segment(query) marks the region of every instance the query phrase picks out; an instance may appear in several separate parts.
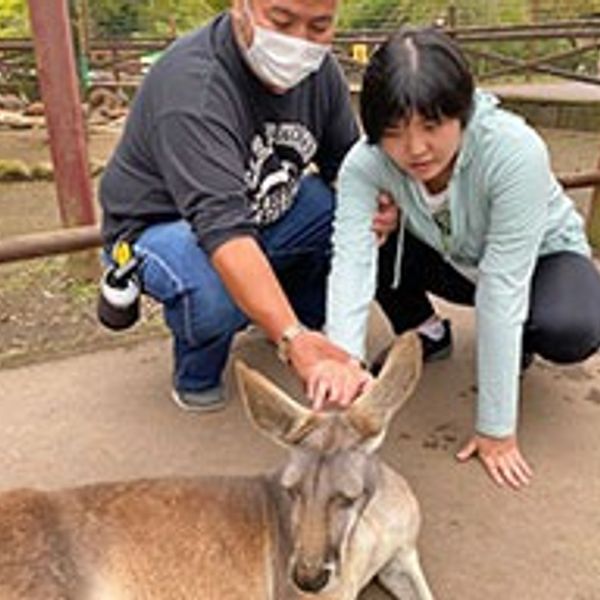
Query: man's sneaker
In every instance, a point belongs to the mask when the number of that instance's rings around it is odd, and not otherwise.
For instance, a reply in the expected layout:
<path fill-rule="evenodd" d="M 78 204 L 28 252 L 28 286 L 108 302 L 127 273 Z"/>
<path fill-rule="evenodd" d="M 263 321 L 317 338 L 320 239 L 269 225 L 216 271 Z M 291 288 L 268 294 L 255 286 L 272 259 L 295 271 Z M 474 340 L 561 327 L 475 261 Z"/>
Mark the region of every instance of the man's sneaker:
<path fill-rule="evenodd" d="M 451 328 L 451 323 L 449 319 L 443 319 L 442 323 L 444 330 L 443 336 L 439 339 L 435 340 L 419 332 L 419 336 L 421 340 L 423 353 L 423 357 L 424 363 L 447 358 L 451 355 L 453 347 L 452 333 Z"/>
<path fill-rule="evenodd" d="M 206 390 L 196 391 L 188 391 L 172 389 L 172 399 L 180 408 L 187 411 L 202 412 L 209 412 L 221 410 L 225 407 L 225 400 L 223 396 L 223 390 L 221 386 L 217 386 Z"/>

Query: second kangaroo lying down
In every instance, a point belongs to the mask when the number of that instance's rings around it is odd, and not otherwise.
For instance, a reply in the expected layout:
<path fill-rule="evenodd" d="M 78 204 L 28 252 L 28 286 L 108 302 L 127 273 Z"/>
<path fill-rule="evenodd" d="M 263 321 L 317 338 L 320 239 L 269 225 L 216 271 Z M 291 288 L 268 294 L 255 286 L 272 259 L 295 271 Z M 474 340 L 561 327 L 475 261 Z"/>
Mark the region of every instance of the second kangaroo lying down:
<path fill-rule="evenodd" d="M 19 490 L 0 494 L 0 600 L 301 600 L 353 600 L 374 575 L 398 599 L 408 583 L 419 600 L 432 598 L 419 564 L 416 542 L 419 528 L 419 507 L 404 479 L 377 459 L 376 453 L 392 416 L 411 394 L 420 372 L 420 349 L 414 334 L 406 334 L 395 344 L 374 386 L 346 411 L 316 414 L 298 404 L 265 377 L 240 362 L 236 365 L 238 380 L 249 414 L 259 429 L 290 448 L 290 458 L 276 474 L 245 478 L 237 477 L 146 480 L 133 482 L 97 484 L 54 492 Z"/>

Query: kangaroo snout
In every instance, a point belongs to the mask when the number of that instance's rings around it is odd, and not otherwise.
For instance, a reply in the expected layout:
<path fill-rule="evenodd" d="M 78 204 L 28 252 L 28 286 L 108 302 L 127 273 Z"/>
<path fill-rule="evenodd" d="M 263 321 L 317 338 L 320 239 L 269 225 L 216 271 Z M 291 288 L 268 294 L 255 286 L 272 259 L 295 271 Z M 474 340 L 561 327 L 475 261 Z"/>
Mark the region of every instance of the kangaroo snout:
<path fill-rule="evenodd" d="M 321 563 L 317 564 L 310 564 L 306 561 L 297 561 L 292 568 L 292 579 L 294 583 L 302 592 L 311 593 L 318 593 L 326 587 L 330 580 L 333 570 L 331 565 Z"/>

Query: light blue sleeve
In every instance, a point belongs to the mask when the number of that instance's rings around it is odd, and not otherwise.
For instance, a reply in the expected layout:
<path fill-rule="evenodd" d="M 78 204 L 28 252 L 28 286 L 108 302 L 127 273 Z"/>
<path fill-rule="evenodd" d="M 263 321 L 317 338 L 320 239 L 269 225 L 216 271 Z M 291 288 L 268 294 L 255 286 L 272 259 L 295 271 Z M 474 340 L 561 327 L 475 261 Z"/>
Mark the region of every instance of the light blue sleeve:
<path fill-rule="evenodd" d="M 338 193 L 334 224 L 332 265 L 327 288 L 326 324 L 325 329 L 328 337 L 351 354 L 361 359 L 365 359 L 365 347 L 370 303 L 375 296 L 378 248 L 375 235 L 372 230 L 372 221 L 377 208 L 378 186 L 374 175 L 378 170 L 377 161 L 364 141 L 359 141 L 348 154 L 341 168 L 338 180 Z"/>
<path fill-rule="evenodd" d="M 479 265 L 479 276 L 476 295 L 478 390 L 476 430 L 481 433 L 497 437 L 514 434 L 517 426 L 520 364 L 523 326 L 528 314 L 530 286 L 547 220 L 548 199 L 552 189 L 553 181 L 545 145 L 533 131 L 523 125 L 523 131 L 504 136 L 489 152 L 486 159 L 487 200 L 489 204 L 489 219 L 484 253 Z"/>

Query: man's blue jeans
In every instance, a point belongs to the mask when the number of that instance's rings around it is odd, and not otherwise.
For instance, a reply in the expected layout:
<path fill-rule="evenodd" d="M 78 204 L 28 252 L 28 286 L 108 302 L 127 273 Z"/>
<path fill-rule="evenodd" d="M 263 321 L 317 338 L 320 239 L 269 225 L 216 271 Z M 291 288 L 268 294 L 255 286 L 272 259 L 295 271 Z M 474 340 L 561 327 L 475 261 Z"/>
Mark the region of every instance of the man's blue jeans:
<path fill-rule="evenodd" d="M 200 247 L 187 221 L 180 220 L 153 226 L 144 231 L 135 245 L 136 254 L 143 259 L 140 271 L 144 292 L 163 304 L 165 320 L 172 333 L 174 342 L 174 388 L 183 391 L 199 391 L 217 386 L 228 355 L 233 336 L 248 324 L 248 319 L 234 304 L 206 254 Z M 317 176 L 307 176 L 302 180 L 293 207 L 281 220 L 261 230 L 259 241 L 300 320 L 309 327 L 318 328 L 323 325 L 325 309 L 325 285 L 330 262 L 331 246 L 331 231 L 334 202 L 333 191 Z"/>

